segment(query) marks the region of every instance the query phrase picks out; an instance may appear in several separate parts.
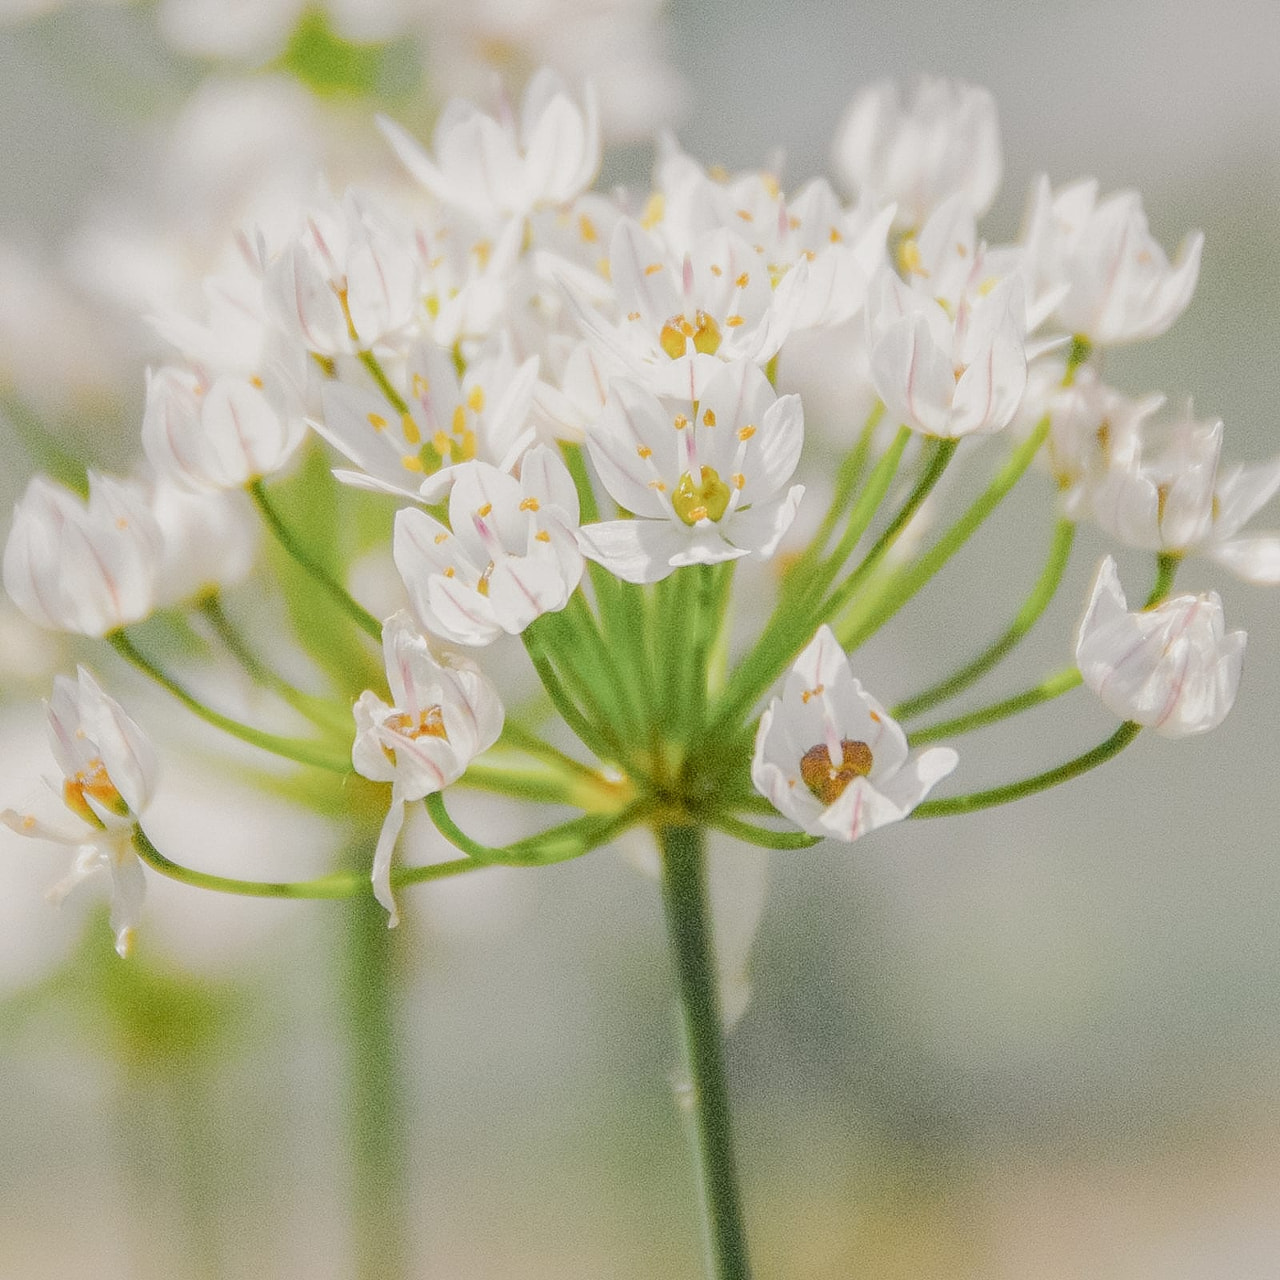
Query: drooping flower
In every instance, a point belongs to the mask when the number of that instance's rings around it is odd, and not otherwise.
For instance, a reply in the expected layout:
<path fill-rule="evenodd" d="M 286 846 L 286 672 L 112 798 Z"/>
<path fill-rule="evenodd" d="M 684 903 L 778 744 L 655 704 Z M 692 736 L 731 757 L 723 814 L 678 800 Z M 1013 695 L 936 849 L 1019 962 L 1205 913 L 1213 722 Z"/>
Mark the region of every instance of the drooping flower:
<path fill-rule="evenodd" d="M 895 225 L 900 229 L 919 228 L 945 198 L 961 192 L 975 213 L 982 213 L 991 205 L 1001 177 L 1002 163 L 996 105 L 989 91 L 957 81 L 921 76 L 904 93 L 904 86 L 887 79 L 860 90 L 847 112 L 833 144 L 833 162 L 837 173 L 860 197 L 897 205 Z"/>
<path fill-rule="evenodd" d="M 1157 337 L 1165 332 L 1188 306 L 1197 282 L 1204 237 L 1199 231 L 1186 237 L 1173 264 L 1150 233 L 1139 193 L 1122 190 L 1099 201 L 1097 180 L 1089 179 L 1072 184 L 1054 195 L 1043 178 L 1035 193 L 1025 241 L 1031 268 L 1042 285 L 1067 289 L 1056 306 L 1056 318 L 1068 331 L 1102 347 Z"/>
<path fill-rule="evenodd" d="M 1167 425 L 1154 441 L 1147 432 L 1136 450 L 1116 461 L 1088 487 L 1088 502 L 1097 521 L 1107 531 L 1132 547 L 1178 554 L 1196 550 L 1223 565 L 1243 579 L 1261 585 L 1280 584 L 1280 534 L 1268 533 L 1238 536 L 1245 523 L 1280 490 L 1280 458 L 1252 466 L 1219 467 L 1224 425 L 1219 421 L 1196 421 L 1188 407 L 1185 418 Z"/>
<path fill-rule="evenodd" d="M 591 184 L 599 167 L 601 148 L 598 115 L 594 91 L 588 83 L 579 106 L 558 75 L 544 68 L 531 79 L 523 96 L 518 123 L 507 106 L 500 117 L 487 114 L 468 101 L 456 99 L 447 104 L 434 130 L 434 158 L 397 123 L 380 116 L 379 125 L 409 173 L 439 200 L 485 219 L 522 216 L 543 205 L 567 204 Z"/>
<path fill-rule="evenodd" d="M 656 582 L 685 564 L 720 562 L 749 554 L 771 557 L 794 517 L 804 486 L 784 488 L 796 468 L 803 441 L 803 415 L 798 395 L 777 397 L 764 374 L 751 362 L 743 361 L 721 366 L 707 381 L 698 402 L 658 397 L 644 386 L 626 379 L 614 380 L 602 418 L 588 430 L 587 445 L 605 488 L 635 518 L 589 524 L 578 535 L 583 552 L 626 581 Z"/>
<path fill-rule="evenodd" d="M 1151 608 L 1130 613 L 1113 558 L 1107 556 L 1100 568 L 1076 640 L 1076 660 L 1084 681 L 1118 717 L 1154 728 L 1161 735 L 1178 738 L 1206 732 L 1220 724 L 1233 705 L 1241 673 L 1246 636 L 1243 631 L 1226 632 L 1221 601 L 1216 593 L 1179 595 Z"/>
<path fill-rule="evenodd" d="M 364 692 L 354 705 L 356 731 L 351 757 L 356 772 L 371 780 L 392 783 L 391 802 L 379 836 L 372 867 L 372 882 L 376 899 L 388 910 L 390 928 L 399 922 L 390 880 L 390 863 L 404 819 L 404 805 L 445 788 L 462 776 L 473 757 L 494 744 L 501 732 L 504 718 L 502 704 L 492 684 L 473 664 L 457 658 L 445 663 L 437 660 L 409 614 L 401 610 L 383 624 L 383 645 L 387 679 L 392 701 L 390 705 L 371 691 Z"/>
<path fill-rule="evenodd" d="M 81 828 L 69 833 L 29 812 L 3 809 L 0 822 L 22 835 L 76 848 L 78 854 L 70 875 L 56 886 L 51 895 L 59 901 L 85 878 L 105 869 L 112 879 L 111 926 L 116 938 L 116 951 L 123 957 L 129 953 L 145 895 L 144 869 L 131 843 L 138 819 L 154 793 L 157 765 L 154 749 L 139 727 L 115 700 L 105 693 L 86 669 L 81 667 L 76 681 L 57 676 L 53 695 L 46 705 L 51 747 L 64 778 L 59 792 L 64 805 L 81 821 Z"/>
<path fill-rule="evenodd" d="M 10 596 L 27 617 L 44 628 L 100 637 L 149 615 L 155 606 L 156 577 L 161 551 L 161 534 L 144 495 L 132 484 L 90 472 L 88 502 L 44 476 L 35 477 L 16 506 L 4 554 L 3 581 Z"/>
<path fill-rule="evenodd" d="M 911 754 L 903 730 L 852 674 L 847 657 L 830 628 L 823 625 L 788 674 L 781 697 L 775 698 L 760 719 L 752 765 L 752 782 L 776 807 L 810 834 L 850 842 L 876 828 L 906 817 L 937 783 L 955 768 L 959 757 L 951 748 L 935 747 Z"/>

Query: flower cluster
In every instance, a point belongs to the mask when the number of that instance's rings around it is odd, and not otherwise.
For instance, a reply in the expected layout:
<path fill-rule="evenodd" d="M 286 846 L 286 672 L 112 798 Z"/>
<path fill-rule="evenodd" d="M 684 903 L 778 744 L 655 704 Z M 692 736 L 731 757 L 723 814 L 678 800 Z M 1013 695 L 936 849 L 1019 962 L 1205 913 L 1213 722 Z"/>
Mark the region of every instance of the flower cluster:
<path fill-rule="evenodd" d="M 86 499 L 37 477 L 17 507 L 4 558 L 4 582 L 15 603 L 40 626 L 102 637 L 221 727 L 290 759 L 390 785 L 389 804 L 370 861 L 373 889 L 395 922 L 393 852 L 407 803 L 420 801 L 474 865 L 574 857 L 634 823 L 709 825 L 774 848 L 861 835 L 911 814 L 945 814 L 1017 797 L 1092 766 L 1099 752 L 986 793 L 926 799 L 960 761 L 951 747 L 917 748 L 1046 700 L 1083 680 L 1125 724 L 1115 749 L 1143 724 L 1177 737 L 1218 725 L 1236 695 L 1244 636 L 1226 632 L 1217 595 L 1167 598 L 1179 560 L 1198 551 L 1253 582 L 1280 582 L 1280 536 L 1241 531 L 1280 486 L 1280 463 L 1221 468 L 1222 423 L 1156 418 L 1163 397 L 1132 399 L 1103 383 L 1097 352 L 1163 334 L 1190 303 L 1202 240 L 1192 235 L 1172 263 L 1150 234 L 1139 196 L 1037 180 L 1019 240 L 990 246 L 977 228 L 1002 171 L 995 107 L 986 92 L 943 80 L 871 87 L 852 103 L 833 149 L 843 197 L 822 177 L 788 192 L 774 172 L 712 172 L 663 138 L 651 193 L 591 191 L 603 145 L 597 99 L 544 70 L 532 77 L 518 111 L 451 102 L 426 146 L 390 119 L 380 125 L 412 188 L 395 196 L 357 189 L 299 208 L 290 227 L 243 227 L 230 262 L 204 282 L 202 309 L 159 318 L 172 358 L 148 374 L 142 436 L 150 481 L 88 477 Z M 855 679 L 849 654 L 935 575 L 1039 456 L 1058 487 L 1055 554 L 1019 618 L 960 671 L 895 709 L 903 721 L 957 694 L 991 670 L 1037 619 L 1060 582 L 1075 523 L 1090 519 L 1118 543 L 1155 554 L 1160 576 L 1145 609 L 1130 612 L 1111 561 L 1100 574 L 1066 675 L 943 724 L 908 730 Z M 318 736 L 287 739 L 210 712 L 138 651 L 131 629 L 153 611 L 227 588 L 251 567 L 254 504 L 293 563 L 382 648 L 389 699 L 340 671 L 355 726 L 275 675 L 271 687 L 315 723 Z M 309 544 L 272 503 L 273 485 L 322 448 L 346 497 L 381 528 L 400 594 L 384 623 L 353 598 L 342 552 Z M 81 713 L 95 757 L 59 755 L 85 819 L 109 833 L 87 843 L 120 874 L 145 790 L 114 758 L 88 713 L 133 726 L 82 672 Z M 499 850 L 474 842 L 454 825 L 439 794 L 463 778 L 474 787 L 582 808 L 581 818 Z M 508 636 L 520 636 L 549 706 L 597 759 L 567 753 L 537 731 L 538 706 L 503 711 Z M 779 597 L 744 654 L 734 653 L 728 607 L 736 563 L 774 560 Z M 955 525 L 924 547 L 935 486 L 979 448 L 1001 455 L 996 475 Z M 806 376 L 815 356 L 871 415 L 806 431 Z M 806 493 L 825 470 L 836 474 L 831 506 L 805 521 Z M 808 545 L 777 555 L 799 527 L 819 529 Z M 753 724 L 764 697 L 781 678 L 783 691 Z"/>

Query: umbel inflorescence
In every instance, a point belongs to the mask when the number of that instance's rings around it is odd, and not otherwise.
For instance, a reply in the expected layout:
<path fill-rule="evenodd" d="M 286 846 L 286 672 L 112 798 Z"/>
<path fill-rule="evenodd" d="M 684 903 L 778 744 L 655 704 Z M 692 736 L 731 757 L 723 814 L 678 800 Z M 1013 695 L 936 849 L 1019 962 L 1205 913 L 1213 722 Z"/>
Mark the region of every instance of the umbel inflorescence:
<path fill-rule="evenodd" d="M 73 880 L 103 866 L 113 874 L 117 948 L 126 953 L 142 904 L 144 867 L 214 890 L 295 896 L 349 896 L 370 879 L 393 924 L 398 887 L 499 862 L 529 865 L 582 855 L 630 827 L 711 828 L 772 848 L 855 838 L 906 816 L 967 812 L 1064 781 L 1114 754 L 1146 726 L 1175 737 L 1214 728 L 1234 700 L 1245 637 L 1226 630 L 1218 596 L 1170 595 L 1178 561 L 1198 551 L 1251 582 L 1280 582 L 1280 538 L 1241 530 L 1280 485 L 1280 465 L 1220 467 L 1221 427 L 1105 385 L 1097 354 L 1164 333 L 1191 301 L 1202 242 L 1193 234 L 1172 263 L 1150 234 L 1138 195 L 1036 182 L 1019 242 L 989 247 L 977 231 L 1002 170 L 995 110 L 985 91 L 942 81 L 873 86 L 855 98 L 833 148 L 837 188 L 821 177 L 789 193 L 772 172 L 710 172 L 663 138 L 650 193 L 591 191 L 601 156 L 595 101 L 542 72 L 517 110 L 451 103 L 427 148 L 389 119 L 379 123 L 408 177 L 390 192 L 351 191 L 301 209 L 288 237 L 244 226 L 193 311 L 156 318 L 173 358 L 149 373 L 142 441 L 148 468 L 129 480 L 89 474 L 81 493 L 37 476 L 17 506 L 4 557 L 4 586 L 39 626 L 98 637 L 217 727 L 331 779 L 333 792 L 372 812 L 365 869 L 299 883 L 228 880 L 182 865 L 182 849 L 157 850 L 142 828 L 157 766 L 144 734 L 88 672 L 57 681 L 48 716 L 72 830 L 21 808 L 2 814 L 13 829 L 79 848 Z M 970 662 L 891 711 L 858 683 L 855 651 L 930 580 L 1037 461 L 1058 493 L 1048 560 L 1025 605 L 1000 634 L 973 636 Z M 380 643 L 385 674 L 372 689 L 358 663 L 322 694 L 295 688 L 230 623 L 218 593 L 263 566 L 255 535 L 263 524 L 285 552 L 275 562 L 325 595 L 368 657 Z M 1156 581 L 1142 607 L 1131 610 L 1112 561 L 1103 562 L 1075 640 L 1076 664 L 975 713 L 921 727 L 917 718 L 987 674 L 1035 623 L 1058 587 L 1079 521 L 1156 555 Z M 1106 742 L 1052 770 L 984 791 L 927 798 L 964 760 L 948 741 L 1085 682 L 1123 723 Z M 249 673 L 313 724 L 304 736 L 238 721 L 208 706 L 160 665 L 135 627 L 158 609 L 201 614 Z M 290 517 L 277 490 L 315 450 L 325 450 L 403 585 L 400 607 L 376 615 L 350 593 L 352 540 Z M 463 833 L 442 800 L 454 784 L 579 809 L 578 815 L 502 848 Z M 462 857 L 427 869 L 396 866 L 405 805 L 421 801 Z M 809 424 L 789 364 L 797 348 L 844 389 L 851 421 Z M 543 695 L 503 711 L 490 646 L 519 635 Z M 953 525 L 928 527 L 929 494 L 948 473 L 973 491 Z M 735 591 L 738 562 L 773 561 Z M 746 645 L 729 631 L 733 612 L 755 623 Z M 805 493 L 823 470 L 835 476 L 830 492 Z M 350 510 L 327 489 L 323 510 Z"/>

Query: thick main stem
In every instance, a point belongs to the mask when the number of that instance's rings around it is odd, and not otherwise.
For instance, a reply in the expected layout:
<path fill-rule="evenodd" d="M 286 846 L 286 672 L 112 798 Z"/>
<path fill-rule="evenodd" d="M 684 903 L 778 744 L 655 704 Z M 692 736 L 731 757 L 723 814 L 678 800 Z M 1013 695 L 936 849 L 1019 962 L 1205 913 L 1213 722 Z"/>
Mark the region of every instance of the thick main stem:
<path fill-rule="evenodd" d="M 709 919 L 703 831 L 693 825 L 669 825 L 656 828 L 662 856 L 662 884 L 669 939 L 678 982 L 687 1049 L 696 1142 L 697 1170 L 701 1191 L 709 1259 L 708 1280 L 747 1280 L 751 1274 L 735 1166 L 729 1097 L 725 1076 L 718 990 Z"/>
<path fill-rule="evenodd" d="M 387 928 L 385 912 L 370 895 L 360 894 L 347 907 L 342 998 L 346 1028 L 346 1113 L 349 1142 L 354 1265 L 352 1274 L 359 1280 L 407 1280 L 409 1273 L 406 1133 L 395 1012 L 395 934 Z"/>

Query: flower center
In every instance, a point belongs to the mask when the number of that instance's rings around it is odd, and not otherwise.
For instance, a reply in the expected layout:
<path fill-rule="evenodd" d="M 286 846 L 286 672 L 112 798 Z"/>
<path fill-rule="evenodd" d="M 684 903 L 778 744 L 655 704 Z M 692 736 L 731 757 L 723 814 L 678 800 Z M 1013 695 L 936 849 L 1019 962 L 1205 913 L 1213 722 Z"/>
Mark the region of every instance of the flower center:
<path fill-rule="evenodd" d="M 731 489 L 720 478 L 713 468 L 703 466 L 699 470 L 699 478 L 696 482 L 691 472 L 683 473 L 672 495 L 672 506 L 679 518 L 687 525 L 691 526 L 703 519 L 719 521 L 727 511 Z"/>
<path fill-rule="evenodd" d="M 95 757 L 86 767 L 64 782 L 63 793 L 64 801 L 70 809 L 95 826 L 103 826 L 101 819 L 88 802 L 91 798 L 100 806 L 122 817 L 129 813 L 129 807 L 111 780 L 101 759 Z"/>
<path fill-rule="evenodd" d="M 408 713 L 400 712 L 388 717 L 386 724 L 391 730 L 412 740 L 425 736 L 448 738 L 444 723 L 442 708 L 437 704 L 422 710 L 416 720 Z"/>
<path fill-rule="evenodd" d="M 686 341 L 692 339 L 696 352 L 712 355 L 716 353 L 721 343 L 720 329 L 715 319 L 703 310 L 697 310 L 692 323 L 683 315 L 674 316 L 664 324 L 659 337 L 659 343 L 665 353 L 674 360 L 686 355 Z"/>
<path fill-rule="evenodd" d="M 825 806 L 833 805 L 854 778 L 868 776 L 873 766 L 873 754 L 867 743 L 860 741 L 845 739 L 841 741 L 842 759 L 838 765 L 832 765 L 827 745 L 823 743 L 815 745 L 806 751 L 800 760 L 800 771 L 802 779 L 813 795 Z"/>

